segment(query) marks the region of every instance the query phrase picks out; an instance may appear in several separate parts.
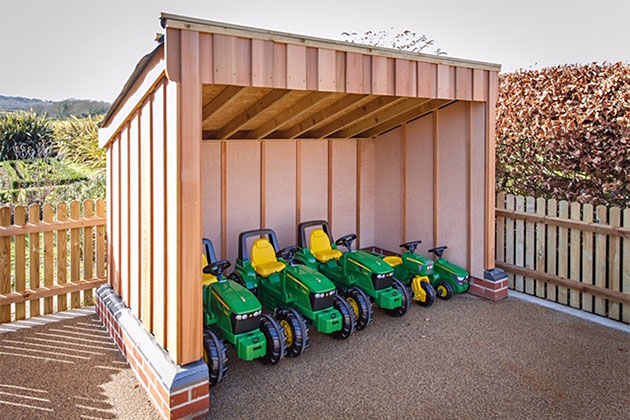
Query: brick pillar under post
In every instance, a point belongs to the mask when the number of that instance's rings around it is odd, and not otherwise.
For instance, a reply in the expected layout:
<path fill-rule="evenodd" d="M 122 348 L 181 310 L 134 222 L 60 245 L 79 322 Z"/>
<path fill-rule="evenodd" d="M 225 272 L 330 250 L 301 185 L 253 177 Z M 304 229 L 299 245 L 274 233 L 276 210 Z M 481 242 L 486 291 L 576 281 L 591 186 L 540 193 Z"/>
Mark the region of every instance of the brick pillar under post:
<path fill-rule="evenodd" d="M 208 368 L 203 359 L 184 365 L 177 365 L 136 317 L 109 285 L 103 285 L 97 289 L 95 302 L 97 315 L 124 356 L 161 416 L 166 419 L 194 419 L 207 417 L 209 410 L 209 381 Z"/>
<path fill-rule="evenodd" d="M 502 269 L 496 268 L 484 270 L 484 279 L 480 279 L 473 277 L 471 277 L 469 292 L 474 295 L 494 301 L 501 300 L 508 297 L 508 278 L 506 273 Z"/>

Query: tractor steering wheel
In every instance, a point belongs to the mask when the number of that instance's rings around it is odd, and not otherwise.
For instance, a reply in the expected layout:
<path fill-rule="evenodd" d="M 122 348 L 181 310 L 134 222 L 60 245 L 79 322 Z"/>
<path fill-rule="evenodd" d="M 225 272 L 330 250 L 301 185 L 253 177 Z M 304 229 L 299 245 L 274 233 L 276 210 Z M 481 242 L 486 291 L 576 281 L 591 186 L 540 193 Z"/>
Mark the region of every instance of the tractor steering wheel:
<path fill-rule="evenodd" d="M 423 241 L 419 240 L 415 240 L 417 241 L 412 241 L 401 244 L 399 246 L 403 248 L 407 251 L 411 253 L 414 253 L 417 247 Z"/>
<path fill-rule="evenodd" d="M 204 274 L 211 274 L 219 278 L 227 268 L 229 268 L 231 264 L 228 260 L 221 260 L 210 264 L 206 266 L 203 270 Z"/>
<path fill-rule="evenodd" d="M 438 258 L 436 259 L 441 259 L 442 257 L 443 252 L 449 247 L 446 246 L 440 246 L 428 250 L 428 252 L 432 253 Z"/>
<path fill-rule="evenodd" d="M 290 264 L 288 265 L 293 265 L 294 256 L 299 249 L 297 246 L 288 246 L 276 252 L 276 256 L 282 258 L 284 258 Z"/>
<path fill-rule="evenodd" d="M 335 241 L 336 245 L 345 247 L 348 251 L 352 251 L 351 247 L 353 242 L 357 237 L 357 235 L 353 233 L 342 236 Z"/>

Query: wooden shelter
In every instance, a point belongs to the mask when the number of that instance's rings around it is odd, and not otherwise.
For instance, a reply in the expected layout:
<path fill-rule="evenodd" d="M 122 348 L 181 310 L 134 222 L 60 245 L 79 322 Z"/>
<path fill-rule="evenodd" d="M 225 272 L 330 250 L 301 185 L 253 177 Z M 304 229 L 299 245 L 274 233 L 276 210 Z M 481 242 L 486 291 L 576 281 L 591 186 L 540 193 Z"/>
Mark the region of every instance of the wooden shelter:
<path fill-rule="evenodd" d="M 346 43 L 171 15 L 161 14 L 165 35 L 155 50 L 143 58 L 102 123 L 99 137 L 108 157 L 108 192 L 109 284 L 176 363 L 183 366 L 202 358 L 201 243 L 202 236 L 213 240 L 221 258 L 235 261 L 238 232 L 266 226 L 277 230 L 281 248 L 296 243 L 296 223 L 311 219 L 329 219 L 334 235 L 357 232 L 360 247 L 374 247 L 395 252 L 404 240 L 423 239 L 422 253 L 434 245 L 449 245 L 448 258 L 467 268 L 475 278 L 483 279 L 485 269 L 494 268 L 494 137 L 499 65 Z"/>

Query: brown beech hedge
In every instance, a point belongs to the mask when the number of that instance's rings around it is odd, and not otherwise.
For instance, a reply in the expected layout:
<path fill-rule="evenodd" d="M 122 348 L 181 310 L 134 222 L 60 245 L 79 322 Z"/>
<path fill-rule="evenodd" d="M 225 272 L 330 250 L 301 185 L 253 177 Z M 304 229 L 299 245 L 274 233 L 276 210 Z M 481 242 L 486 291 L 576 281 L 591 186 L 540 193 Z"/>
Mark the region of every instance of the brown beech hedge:
<path fill-rule="evenodd" d="M 559 66 L 537 70 L 521 71 L 501 75 L 497 112 L 496 149 L 497 155 L 496 174 L 497 190 L 509 193 L 609 205 L 630 207 L 630 65 L 621 63 L 611 64 L 600 64 Z"/>

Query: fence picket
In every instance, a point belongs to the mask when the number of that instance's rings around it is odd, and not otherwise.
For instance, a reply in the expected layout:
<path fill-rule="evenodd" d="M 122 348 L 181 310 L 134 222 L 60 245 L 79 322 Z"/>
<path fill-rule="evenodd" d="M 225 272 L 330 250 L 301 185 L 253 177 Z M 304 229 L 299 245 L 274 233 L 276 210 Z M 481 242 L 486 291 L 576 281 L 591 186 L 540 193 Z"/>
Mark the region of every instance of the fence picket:
<path fill-rule="evenodd" d="M 524 266 L 525 245 L 524 238 L 525 231 L 524 228 L 524 221 L 521 219 L 516 219 L 515 224 L 515 265 Z M 524 279 L 522 275 L 515 275 L 515 289 L 520 292 L 524 292 Z M 524 197 L 520 196 L 516 196 L 516 211 L 524 211 L 525 205 Z"/>
<path fill-rule="evenodd" d="M 106 249 L 106 244 L 105 225 L 99 225 L 96 229 L 96 274 L 98 278 L 105 278 L 105 263 L 106 259 L 105 255 Z M 97 217 L 105 217 L 106 214 L 105 209 L 106 205 L 104 199 L 99 199 L 96 203 L 96 209 Z"/>
<path fill-rule="evenodd" d="M 29 233 L 29 288 L 32 289 L 40 286 L 40 233 Z M 40 222 L 40 210 L 38 205 L 29 205 L 29 223 L 36 224 Z M 36 299 L 29 302 L 30 313 L 30 317 L 40 316 L 40 303 L 41 299 Z"/>
<path fill-rule="evenodd" d="M 570 248 L 569 265 L 569 278 L 577 282 L 580 282 L 580 273 L 581 263 L 580 259 L 581 243 L 581 231 L 577 229 L 570 229 L 570 240 L 569 244 Z M 573 289 L 569 289 L 569 303 L 571 307 L 580 308 L 580 291 Z M 580 221 L 581 217 L 581 205 L 577 202 L 572 202 L 570 205 L 570 218 L 573 220 Z"/>
<path fill-rule="evenodd" d="M 620 277 L 620 237 L 610 235 L 608 241 L 609 241 L 608 256 L 608 275 L 609 283 L 608 288 L 612 290 L 619 291 L 621 290 Z M 621 209 L 618 207 L 613 207 L 609 209 L 609 224 L 614 227 L 620 227 L 621 223 Z M 620 303 L 609 300 L 608 317 L 616 320 L 620 320 Z"/>
<path fill-rule="evenodd" d="M 57 284 L 61 285 L 67 283 L 68 275 L 68 265 L 67 261 L 68 255 L 68 249 L 67 230 L 63 229 L 58 231 L 57 232 Z M 66 203 L 59 203 L 57 206 L 57 221 L 63 221 L 67 220 L 68 215 Z M 57 297 L 57 305 L 58 311 L 62 311 L 66 310 L 68 306 L 67 302 L 68 298 L 68 294 L 59 294 Z"/>
<path fill-rule="evenodd" d="M 568 272 L 568 258 L 569 254 L 568 243 L 568 229 L 564 227 L 560 227 L 558 233 L 558 276 L 567 278 Z M 563 304 L 568 304 L 568 291 L 566 287 L 562 286 L 558 286 L 557 295 L 557 301 Z M 569 205 L 567 201 L 563 200 L 559 202 L 559 217 L 567 219 L 569 216 Z"/>
<path fill-rule="evenodd" d="M 597 233 L 595 239 L 595 277 L 596 285 L 603 287 L 606 287 L 606 244 L 607 235 L 599 233 Z M 606 315 L 606 299 L 595 295 L 595 312 L 599 315 Z M 602 205 L 598 205 L 596 208 L 596 215 L 600 223 L 607 223 L 607 211 L 606 207 Z"/>
<path fill-rule="evenodd" d="M 514 265 L 514 219 L 512 218 L 506 217 L 506 262 Z M 515 210 L 515 196 L 509 193 L 506 197 L 506 210 Z M 510 288 L 514 288 L 515 282 L 515 277 L 513 273 L 508 273 L 508 284 Z"/>
<path fill-rule="evenodd" d="M 630 294 L 630 238 L 624 238 L 623 242 L 622 273 L 622 289 L 625 294 Z M 630 305 L 625 303 L 622 307 L 622 320 L 626 323 L 630 323 Z M 629 228 L 630 228 L 630 208 L 626 208 L 623 212 L 623 226 Z"/>
<path fill-rule="evenodd" d="M 4 237 L 0 239 L 0 294 L 11 293 L 11 237 Z M 7 226 L 11 224 L 11 209 L 8 207 L 2 207 L 0 210 L 0 226 Z M 11 322 L 11 306 L 9 305 L 0 308 L 0 323 Z"/>
<path fill-rule="evenodd" d="M 558 227 L 550 225 L 547 228 L 547 268 L 546 272 L 553 275 L 557 275 L 557 239 Z M 556 284 L 546 283 L 546 295 L 548 300 L 556 302 L 557 298 L 557 288 Z M 547 215 L 553 217 L 557 217 L 557 203 L 555 199 L 550 199 L 547 203 Z"/>
<path fill-rule="evenodd" d="M 542 223 L 536 223 L 536 229 L 535 236 L 536 234 L 535 257 L 535 269 L 540 272 L 545 272 L 546 258 L 545 237 L 546 239 L 545 225 Z M 535 295 L 542 298 L 545 298 L 545 283 L 540 280 L 535 280 Z M 536 213 L 540 215 L 545 215 L 546 211 L 546 201 L 543 197 L 536 200 Z"/>
<path fill-rule="evenodd" d="M 582 233 L 583 237 L 582 248 L 582 282 L 588 284 L 593 284 L 593 232 L 583 231 Z M 585 292 L 582 296 L 582 310 L 589 312 L 593 312 L 593 295 Z M 593 206 L 590 204 L 584 204 L 583 209 L 583 221 L 588 223 L 593 222 Z"/>
<path fill-rule="evenodd" d="M 20 292 L 24 291 L 26 287 L 26 254 L 25 250 L 26 242 L 26 238 L 24 234 L 15 236 L 15 291 Z M 26 208 L 23 206 L 16 206 L 14 210 L 15 224 L 19 226 L 26 224 Z M 23 301 L 15 304 L 15 315 L 16 320 L 22 320 L 26 318 L 25 304 Z"/>
<path fill-rule="evenodd" d="M 54 265 L 53 232 L 51 231 L 43 232 L 44 242 L 43 256 L 44 264 L 44 286 L 53 286 Z M 45 204 L 42 209 L 43 217 L 43 222 L 53 222 L 53 210 L 51 204 Z M 53 312 L 53 297 L 46 297 L 44 300 L 44 314 L 49 314 Z"/>
<path fill-rule="evenodd" d="M 81 247 L 80 238 L 80 228 L 74 228 L 70 230 L 70 238 L 71 268 L 71 282 L 78 282 L 80 278 L 80 245 Z M 70 202 L 70 217 L 74 220 L 79 219 L 81 215 L 80 203 L 76 201 Z M 75 309 L 80 307 L 80 292 L 71 292 L 71 308 Z"/>
<path fill-rule="evenodd" d="M 498 216 L 496 222 L 496 239 L 495 243 L 496 255 L 496 261 L 505 261 L 505 217 Z M 497 193 L 496 207 L 501 209 L 505 208 L 505 193 Z"/>
<path fill-rule="evenodd" d="M 93 248 L 94 238 L 94 230 L 92 226 L 84 227 L 83 234 L 84 243 L 83 252 L 83 259 L 84 279 L 88 280 L 94 278 L 93 270 L 94 252 Z M 94 203 L 91 199 L 84 202 L 84 218 L 90 218 L 94 216 Z M 84 291 L 84 305 L 92 305 L 93 301 L 93 296 L 91 288 Z"/>
<path fill-rule="evenodd" d="M 534 222 L 527 221 L 525 224 L 525 267 L 527 268 L 534 269 L 535 254 L 534 249 L 535 249 Z M 526 212 L 531 213 L 535 213 L 535 199 L 529 195 L 526 199 Z M 525 278 L 525 292 L 529 294 L 534 294 L 534 279 L 530 278 Z"/>

